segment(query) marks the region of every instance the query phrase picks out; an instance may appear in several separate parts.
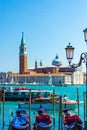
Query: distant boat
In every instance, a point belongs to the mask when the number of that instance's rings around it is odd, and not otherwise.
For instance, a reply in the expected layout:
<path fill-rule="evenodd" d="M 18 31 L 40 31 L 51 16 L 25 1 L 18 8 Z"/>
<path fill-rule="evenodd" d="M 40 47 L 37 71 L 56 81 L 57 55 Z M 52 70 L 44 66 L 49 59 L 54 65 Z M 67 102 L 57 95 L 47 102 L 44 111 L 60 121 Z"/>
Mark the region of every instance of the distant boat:
<path fill-rule="evenodd" d="M 80 117 L 73 112 L 70 108 L 64 108 L 62 112 L 64 125 L 66 129 L 67 130 L 83 130 L 83 123 Z"/>
<path fill-rule="evenodd" d="M 16 114 L 16 116 L 13 116 L 13 118 L 11 122 L 10 123 L 9 130 L 29 130 L 29 124 L 30 126 L 29 121 L 29 116 L 27 115 L 25 110 L 21 109 L 17 109 Z"/>
<path fill-rule="evenodd" d="M 43 106 L 41 104 L 40 107 L 38 111 L 38 115 L 36 116 L 34 126 L 34 130 L 52 130 L 52 117 L 46 112 L 45 108 L 41 107 Z"/>

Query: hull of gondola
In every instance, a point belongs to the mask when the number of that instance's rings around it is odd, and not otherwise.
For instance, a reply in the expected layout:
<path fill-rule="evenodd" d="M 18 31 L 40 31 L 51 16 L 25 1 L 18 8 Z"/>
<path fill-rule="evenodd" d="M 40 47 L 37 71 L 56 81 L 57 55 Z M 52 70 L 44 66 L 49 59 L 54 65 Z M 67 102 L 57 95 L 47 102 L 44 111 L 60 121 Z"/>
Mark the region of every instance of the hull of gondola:
<path fill-rule="evenodd" d="M 52 130 L 52 123 L 47 124 L 42 122 L 38 122 L 40 123 L 36 122 L 34 128 L 34 130 Z"/>

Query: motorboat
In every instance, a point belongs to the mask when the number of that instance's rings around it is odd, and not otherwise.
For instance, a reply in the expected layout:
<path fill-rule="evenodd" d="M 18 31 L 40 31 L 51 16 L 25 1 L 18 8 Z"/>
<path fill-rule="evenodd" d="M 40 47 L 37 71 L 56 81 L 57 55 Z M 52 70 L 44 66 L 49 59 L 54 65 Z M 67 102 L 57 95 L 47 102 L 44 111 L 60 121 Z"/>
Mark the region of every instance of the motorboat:
<path fill-rule="evenodd" d="M 31 109 L 38 109 L 39 105 L 42 104 L 44 108 L 48 109 L 46 110 L 51 110 L 56 109 L 54 110 L 59 110 L 60 104 L 59 97 L 56 93 L 55 96 L 53 95 L 46 97 L 39 97 L 38 99 L 38 97 L 34 99 L 31 100 L 31 104 L 30 105 L 31 105 Z M 68 106 L 74 110 L 76 107 L 78 103 L 76 100 L 70 100 L 70 98 L 68 97 L 63 97 L 62 100 L 62 107 L 65 108 L 63 107 Z M 20 106 L 24 109 L 29 109 L 29 103 L 29 102 L 22 102 L 17 105 Z"/>

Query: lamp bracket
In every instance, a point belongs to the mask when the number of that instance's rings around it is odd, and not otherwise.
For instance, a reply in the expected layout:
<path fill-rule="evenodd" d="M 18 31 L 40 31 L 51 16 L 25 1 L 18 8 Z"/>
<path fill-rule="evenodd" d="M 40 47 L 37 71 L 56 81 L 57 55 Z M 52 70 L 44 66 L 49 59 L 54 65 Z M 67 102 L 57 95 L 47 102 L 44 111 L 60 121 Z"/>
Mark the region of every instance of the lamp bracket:
<path fill-rule="evenodd" d="M 82 61 L 85 63 L 87 60 L 87 51 L 86 53 L 82 53 L 80 56 L 80 60 L 78 64 L 74 64 L 70 65 L 72 68 L 76 68 L 82 65 Z"/>

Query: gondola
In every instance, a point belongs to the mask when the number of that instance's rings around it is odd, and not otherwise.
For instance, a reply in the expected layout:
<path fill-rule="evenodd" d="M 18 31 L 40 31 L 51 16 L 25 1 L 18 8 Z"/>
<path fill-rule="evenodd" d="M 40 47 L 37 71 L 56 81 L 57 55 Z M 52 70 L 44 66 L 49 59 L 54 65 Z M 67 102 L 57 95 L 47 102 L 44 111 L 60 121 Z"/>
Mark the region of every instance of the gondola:
<path fill-rule="evenodd" d="M 83 123 L 80 117 L 73 112 L 72 109 L 68 108 L 64 108 L 62 111 L 63 117 L 64 127 L 65 125 L 66 130 L 83 130 Z"/>
<path fill-rule="evenodd" d="M 34 130 L 52 130 L 52 118 L 46 111 L 44 107 L 43 109 L 41 105 L 40 108 L 38 111 L 38 115 L 36 117 L 34 125 Z"/>
<path fill-rule="evenodd" d="M 20 108 L 21 109 L 17 109 L 16 112 L 16 116 L 13 116 L 13 118 L 11 122 L 10 123 L 9 130 L 29 130 L 30 125 L 29 122 L 29 117 L 25 110 L 24 110 Z"/>

